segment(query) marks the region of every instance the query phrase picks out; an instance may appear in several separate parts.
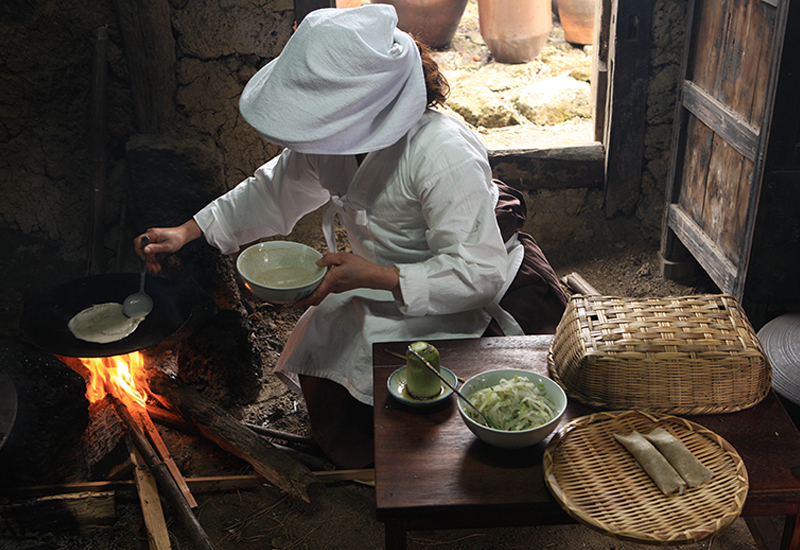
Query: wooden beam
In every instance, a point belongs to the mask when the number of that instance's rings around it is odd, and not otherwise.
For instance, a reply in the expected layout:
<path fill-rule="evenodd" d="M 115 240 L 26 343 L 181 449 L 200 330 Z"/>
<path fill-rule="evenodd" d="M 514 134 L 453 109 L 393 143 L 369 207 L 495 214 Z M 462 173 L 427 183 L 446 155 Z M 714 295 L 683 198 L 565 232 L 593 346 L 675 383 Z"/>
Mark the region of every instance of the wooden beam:
<path fill-rule="evenodd" d="M 597 0 L 596 4 L 592 53 L 593 58 L 591 82 L 592 102 L 592 117 L 594 124 L 594 138 L 596 142 L 605 143 L 608 129 L 606 123 L 606 107 L 608 95 L 609 35 L 611 23 L 611 16 L 612 0 Z"/>
<path fill-rule="evenodd" d="M 700 226 L 677 205 L 673 204 L 669 206 L 667 214 L 669 226 L 674 234 L 708 274 L 722 292 L 734 295 L 737 299 L 741 301 L 741 293 L 737 294 L 738 283 L 736 266 L 727 258 L 719 246 L 704 232 Z"/>
<path fill-rule="evenodd" d="M 760 139 L 759 130 L 750 124 L 739 114 L 722 103 L 693 82 L 688 80 L 683 82 L 683 106 L 732 146 L 741 154 L 755 163 Z"/>
<path fill-rule="evenodd" d="M 494 150 L 489 152 L 489 158 L 494 176 L 509 185 L 518 189 L 560 189 L 598 187 L 602 185 L 604 177 L 604 147 L 598 143 L 589 145 L 558 148 L 530 150 Z"/>

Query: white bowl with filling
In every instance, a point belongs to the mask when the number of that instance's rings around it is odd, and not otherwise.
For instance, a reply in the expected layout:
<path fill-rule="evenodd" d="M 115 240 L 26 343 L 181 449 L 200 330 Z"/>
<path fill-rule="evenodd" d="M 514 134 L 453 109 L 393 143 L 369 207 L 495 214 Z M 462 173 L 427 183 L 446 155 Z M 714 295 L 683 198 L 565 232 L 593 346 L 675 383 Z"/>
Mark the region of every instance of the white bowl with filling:
<path fill-rule="evenodd" d="M 541 442 L 555 430 L 562 418 L 567 406 L 567 396 L 559 385 L 547 377 L 521 369 L 505 368 L 487 371 L 474 376 L 464 382 L 461 388 L 461 394 L 475 404 L 486 415 L 501 429 L 489 427 L 462 398 L 457 398 L 457 408 L 467 427 L 481 440 L 493 446 L 504 448 L 524 448 Z M 521 397 L 527 395 L 532 391 L 534 396 L 532 405 L 523 405 Z M 485 399 L 492 399 L 492 395 L 504 403 L 494 409 Z M 492 390 L 504 386 L 510 386 L 504 391 L 496 391 Z M 476 394 L 482 392 L 481 398 Z"/>
<path fill-rule="evenodd" d="M 320 284 L 328 268 L 318 266 L 316 262 L 323 256 L 320 252 L 303 244 L 289 241 L 270 241 L 251 245 L 240 254 L 236 263 L 237 270 L 245 285 L 256 297 L 274 304 L 284 304 L 296 302 L 311 294 Z"/>

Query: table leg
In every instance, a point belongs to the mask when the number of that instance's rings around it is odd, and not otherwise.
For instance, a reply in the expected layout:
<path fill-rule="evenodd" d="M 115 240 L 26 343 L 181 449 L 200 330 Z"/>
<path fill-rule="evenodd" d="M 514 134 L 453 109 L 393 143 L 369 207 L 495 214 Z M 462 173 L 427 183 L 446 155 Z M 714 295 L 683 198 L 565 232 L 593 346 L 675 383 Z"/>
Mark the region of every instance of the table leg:
<path fill-rule="evenodd" d="M 385 535 L 385 550 L 406 550 L 407 545 L 406 534 L 406 525 L 402 522 L 387 521 L 384 523 Z"/>
<path fill-rule="evenodd" d="M 800 550 L 800 513 L 795 515 L 787 515 L 785 518 L 785 522 L 781 546 L 782 550 Z"/>

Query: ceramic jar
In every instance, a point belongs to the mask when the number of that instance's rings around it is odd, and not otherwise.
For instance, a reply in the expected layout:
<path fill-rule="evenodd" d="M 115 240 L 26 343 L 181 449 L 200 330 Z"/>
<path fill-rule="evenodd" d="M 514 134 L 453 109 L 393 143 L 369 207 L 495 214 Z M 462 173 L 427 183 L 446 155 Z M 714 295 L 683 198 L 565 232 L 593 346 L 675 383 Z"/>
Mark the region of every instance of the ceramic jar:
<path fill-rule="evenodd" d="M 478 0 L 480 32 L 495 60 L 500 63 L 523 63 L 536 58 L 541 52 L 548 39 L 552 24 L 551 0 Z"/>
<path fill-rule="evenodd" d="M 558 0 L 558 16 L 565 34 L 565 40 L 570 43 L 581 45 L 593 44 L 596 3 L 596 0 Z"/>
<path fill-rule="evenodd" d="M 398 16 L 398 28 L 413 35 L 417 40 L 430 47 L 436 49 L 444 48 L 449 45 L 454 36 L 464 12 L 468 0 L 373 0 L 374 3 L 392 4 L 395 8 Z"/>

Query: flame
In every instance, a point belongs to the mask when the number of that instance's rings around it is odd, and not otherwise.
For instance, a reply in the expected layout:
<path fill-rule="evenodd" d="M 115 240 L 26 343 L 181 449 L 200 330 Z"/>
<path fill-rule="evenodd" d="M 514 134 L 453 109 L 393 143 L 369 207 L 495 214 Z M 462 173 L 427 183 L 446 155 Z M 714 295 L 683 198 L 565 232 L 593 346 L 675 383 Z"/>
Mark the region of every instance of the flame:
<path fill-rule="evenodd" d="M 86 398 L 92 403 L 100 401 L 109 393 L 120 399 L 127 404 L 134 403 L 144 407 L 147 400 L 147 392 L 137 384 L 137 380 L 144 372 L 144 358 L 140 352 L 134 352 L 129 354 L 102 358 L 80 358 L 81 363 L 88 371 Z"/>

